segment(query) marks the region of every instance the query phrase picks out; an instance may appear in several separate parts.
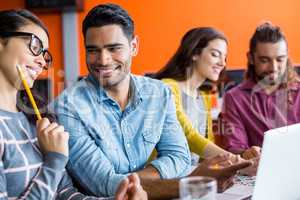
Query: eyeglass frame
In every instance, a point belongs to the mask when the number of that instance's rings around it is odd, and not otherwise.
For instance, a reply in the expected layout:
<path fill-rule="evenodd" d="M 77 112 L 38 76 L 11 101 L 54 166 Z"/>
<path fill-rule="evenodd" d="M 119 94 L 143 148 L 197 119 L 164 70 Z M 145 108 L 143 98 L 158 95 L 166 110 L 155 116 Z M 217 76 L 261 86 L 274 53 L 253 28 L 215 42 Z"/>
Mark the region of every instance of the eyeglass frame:
<path fill-rule="evenodd" d="M 46 66 L 43 67 L 43 69 L 48 70 L 52 63 L 53 59 L 51 53 L 46 49 L 44 49 L 43 44 L 40 38 L 34 34 L 33 33 L 25 32 L 21 32 L 17 31 L 13 32 L 7 31 L 0 31 L 0 37 L 14 37 L 21 36 L 30 37 L 30 42 L 28 46 L 29 49 L 34 56 L 38 56 L 42 54 L 44 59 L 46 63 Z M 41 47 L 37 53 L 34 52 L 32 48 L 31 49 L 33 39 L 35 39 L 36 38 L 38 40 L 41 45 Z M 44 56 L 47 53 L 49 56 L 49 61 L 46 60 Z"/>

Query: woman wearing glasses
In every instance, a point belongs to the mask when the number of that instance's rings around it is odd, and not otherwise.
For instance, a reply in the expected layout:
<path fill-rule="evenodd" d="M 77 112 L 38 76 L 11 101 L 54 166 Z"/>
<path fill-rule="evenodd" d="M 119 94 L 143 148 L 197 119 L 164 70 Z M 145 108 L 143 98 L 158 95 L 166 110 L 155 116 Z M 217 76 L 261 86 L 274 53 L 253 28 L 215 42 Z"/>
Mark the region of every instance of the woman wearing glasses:
<path fill-rule="evenodd" d="M 20 66 L 25 75 L 30 88 L 43 69 L 47 69 L 51 66 L 52 58 L 48 50 L 49 44 L 49 37 L 47 29 L 39 19 L 27 10 L 8 10 L 0 12 L 0 92 L 1 93 L 0 104 L 0 199 L 6 199 L 10 198 L 19 199 L 81 199 L 85 198 L 92 199 L 96 197 L 87 197 L 77 192 L 65 170 L 65 166 L 68 160 L 68 133 L 64 131 L 63 127 L 54 122 L 56 117 L 46 110 L 46 105 L 41 101 L 37 104 L 41 109 L 44 118 L 36 122 L 35 114 L 32 110 L 27 97 L 23 92 L 20 78 L 16 66 Z M 120 185 L 116 195 L 116 199 L 146 199 L 147 195 L 140 186 L 138 177 L 134 174 L 123 181 Z"/>
<path fill-rule="evenodd" d="M 201 92 L 199 89 L 203 84 L 205 80 L 213 81 L 217 81 L 221 72 L 225 68 L 227 52 L 227 39 L 223 34 L 214 28 L 206 27 L 190 29 L 184 36 L 179 47 L 174 55 L 168 62 L 165 67 L 160 70 L 154 77 L 162 80 L 170 87 L 175 98 L 177 116 L 187 138 L 191 152 L 192 152 L 204 159 L 213 157 L 219 154 L 230 154 L 230 160 L 234 162 L 241 159 L 239 157 L 226 151 L 214 144 L 214 136 L 212 131 L 211 104 L 209 92 Z M 255 165 L 250 169 L 248 168 L 245 172 L 252 174 L 255 172 Z"/>

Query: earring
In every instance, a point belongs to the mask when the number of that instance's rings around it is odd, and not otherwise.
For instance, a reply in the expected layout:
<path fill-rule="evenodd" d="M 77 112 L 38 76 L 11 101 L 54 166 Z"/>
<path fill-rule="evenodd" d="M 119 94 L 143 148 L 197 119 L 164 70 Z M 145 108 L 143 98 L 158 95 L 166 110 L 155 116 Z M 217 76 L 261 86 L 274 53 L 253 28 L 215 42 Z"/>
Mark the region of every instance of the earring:
<path fill-rule="evenodd" d="M 194 55 L 193 57 L 192 55 L 192 60 L 195 61 L 198 59 L 198 56 Z"/>

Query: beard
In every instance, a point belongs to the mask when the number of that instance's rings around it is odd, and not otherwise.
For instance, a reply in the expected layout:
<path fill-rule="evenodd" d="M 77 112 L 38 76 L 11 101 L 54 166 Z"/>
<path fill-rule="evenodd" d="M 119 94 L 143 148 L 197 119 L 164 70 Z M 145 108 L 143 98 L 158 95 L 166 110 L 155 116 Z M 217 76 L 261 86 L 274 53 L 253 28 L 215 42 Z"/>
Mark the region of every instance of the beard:
<path fill-rule="evenodd" d="M 266 72 L 259 75 L 256 75 L 257 79 L 257 81 L 264 85 L 269 86 L 273 86 L 281 84 L 284 80 L 286 73 L 281 74 L 280 72 Z"/>

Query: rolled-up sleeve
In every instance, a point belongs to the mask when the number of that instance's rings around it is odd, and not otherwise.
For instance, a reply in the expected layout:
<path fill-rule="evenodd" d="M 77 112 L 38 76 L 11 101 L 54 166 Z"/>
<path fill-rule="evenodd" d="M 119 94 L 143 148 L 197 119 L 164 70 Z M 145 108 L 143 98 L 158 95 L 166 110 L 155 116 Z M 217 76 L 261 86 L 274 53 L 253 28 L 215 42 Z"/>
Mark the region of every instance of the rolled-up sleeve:
<path fill-rule="evenodd" d="M 168 90 L 166 100 L 167 101 L 166 105 L 167 105 L 166 115 L 164 123 L 160 140 L 156 146 L 156 149 L 158 153 L 158 158 L 150 163 L 159 171 L 161 178 L 166 179 L 176 178 L 186 176 L 190 171 L 191 162 L 190 153 L 186 139 L 182 129 L 177 119 L 174 99 L 173 98 L 169 89 Z"/>
<path fill-rule="evenodd" d="M 87 128 L 82 122 L 79 117 L 76 116 L 76 113 L 72 112 L 72 103 L 67 103 L 69 104 L 63 103 L 55 102 L 55 110 L 58 116 L 59 123 L 63 124 L 66 131 L 70 133 L 69 145 L 70 153 L 69 158 L 69 162 L 67 168 L 70 173 L 83 188 L 88 192 L 93 195 L 100 197 L 112 196 L 116 194 L 115 193 L 120 182 L 127 177 L 127 174 L 117 174 L 114 169 L 114 167 L 98 145 L 96 144 L 95 140 L 91 137 Z"/>

